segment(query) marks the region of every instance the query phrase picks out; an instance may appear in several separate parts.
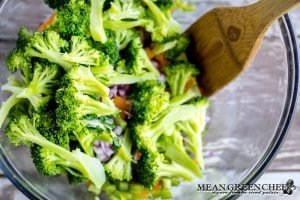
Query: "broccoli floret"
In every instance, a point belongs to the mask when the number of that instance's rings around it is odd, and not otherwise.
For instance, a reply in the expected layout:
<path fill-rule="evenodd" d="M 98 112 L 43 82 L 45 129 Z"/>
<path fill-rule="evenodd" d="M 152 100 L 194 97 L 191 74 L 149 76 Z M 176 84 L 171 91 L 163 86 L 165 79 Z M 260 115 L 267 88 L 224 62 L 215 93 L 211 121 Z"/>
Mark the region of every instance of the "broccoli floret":
<path fill-rule="evenodd" d="M 165 85 L 161 84 L 156 81 L 146 81 L 137 84 L 133 86 L 131 97 L 130 97 L 132 101 L 132 110 L 131 112 L 133 116 L 134 121 L 142 124 L 146 122 L 150 122 L 154 120 L 159 114 L 169 106 L 169 100 L 170 96 L 168 92 L 165 92 Z"/>
<path fill-rule="evenodd" d="M 132 178 L 132 171 L 131 162 L 132 160 L 131 155 L 131 151 L 132 143 L 130 138 L 129 131 L 126 131 L 123 140 L 122 138 L 121 146 L 117 151 L 117 152 L 111 159 L 108 163 L 104 165 L 106 172 L 112 181 L 130 181 Z"/>
<path fill-rule="evenodd" d="M 45 0 L 45 2 L 48 6 L 49 5 L 50 8 L 57 9 L 61 8 L 63 6 L 69 2 L 71 0 Z"/>
<path fill-rule="evenodd" d="M 31 80 L 32 76 L 32 70 L 31 61 L 29 57 L 27 57 L 24 53 L 26 47 L 33 35 L 33 34 L 23 27 L 19 30 L 17 44 L 17 46 L 10 52 L 6 58 L 6 63 L 7 67 L 10 72 L 14 72 L 18 70 L 19 69 L 20 70 L 25 82 L 27 83 Z"/>
<path fill-rule="evenodd" d="M 120 60 L 117 65 L 116 70 L 112 65 L 108 65 L 100 67 L 91 68 L 92 71 L 95 76 L 103 83 L 108 86 L 119 85 L 125 85 L 132 84 L 145 81 L 148 80 L 156 80 L 157 76 L 155 72 L 151 72 L 143 71 L 139 72 L 139 74 L 133 74 L 129 72 L 130 70 L 126 65 L 124 60 Z"/>
<path fill-rule="evenodd" d="M 110 3 L 111 7 L 104 13 L 105 17 L 112 20 L 139 20 L 145 13 L 144 14 L 144 9 L 141 5 L 139 1 L 133 0 L 124 1 L 122 0 L 115 0 Z"/>
<path fill-rule="evenodd" d="M 188 169 L 174 162 L 167 161 L 161 154 L 155 153 L 146 152 L 142 152 L 142 156 L 137 165 L 136 166 L 136 172 L 137 180 L 143 185 L 147 188 L 151 188 L 153 187 L 155 183 L 163 178 L 180 178 L 184 180 L 191 181 L 195 178 L 195 175 Z"/>
<path fill-rule="evenodd" d="M 0 110 L 0 127 L 1 127 L 10 109 L 15 105 L 21 101 L 25 99 L 31 103 L 35 110 L 39 111 L 45 106 L 47 105 L 50 100 L 54 95 L 56 87 L 58 83 L 58 75 L 60 75 L 60 71 L 58 67 L 54 64 L 50 64 L 46 66 L 42 66 L 42 65 L 36 62 L 32 80 L 26 85 L 20 81 L 17 77 L 13 75 L 8 78 L 8 82 L 2 86 L 2 91 L 7 91 L 12 93 L 12 95 L 6 102 L 2 103 L 2 106 Z"/>
<path fill-rule="evenodd" d="M 67 41 L 63 40 L 57 32 L 50 30 L 49 30 L 42 33 L 35 33 L 29 44 L 26 49 L 26 55 L 39 58 L 46 59 L 49 61 L 57 64 L 64 68 L 67 71 L 72 65 L 72 63 L 68 62 L 62 60 L 62 53 L 69 45 Z"/>
<path fill-rule="evenodd" d="M 58 66 L 54 64 L 48 64 L 43 66 L 43 65 L 39 63 L 35 63 L 35 66 L 32 79 L 28 85 L 21 84 L 15 76 L 10 77 L 7 84 L 2 86 L 2 90 L 12 92 L 17 98 L 24 99 L 28 99 L 36 111 L 45 106 L 54 95 L 55 94 L 55 90 L 59 82 L 59 75 L 61 75 L 61 71 L 60 71 Z"/>
<path fill-rule="evenodd" d="M 178 60 L 179 57 L 186 52 L 187 49 L 190 44 L 191 41 L 189 37 L 184 36 L 180 36 L 178 40 L 176 40 L 176 45 L 172 48 L 171 48 L 166 52 L 166 56 L 168 59 L 173 61 Z"/>
<path fill-rule="evenodd" d="M 33 124 L 43 137 L 45 137 L 49 141 L 67 149 L 69 149 L 69 135 L 59 132 L 55 120 L 55 111 L 48 109 L 46 111 L 37 113 L 38 112 L 34 112 L 32 117 L 33 119 Z M 55 164 L 54 165 L 56 157 L 54 152 L 40 146 L 34 143 L 31 147 L 31 153 L 33 161 L 38 171 L 42 174 L 48 176 L 53 176 L 61 174 L 65 171 L 63 167 Z"/>
<path fill-rule="evenodd" d="M 104 29 L 103 16 L 103 9 L 105 1 L 106 0 L 90 0 L 91 4 L 90 17 L 90 31 L 92 36 L 95 41 L 98 41 L 104 43 L 107 41 L 107 37 Z"/>
<path fill-rule="evenodd" d="M 151 16 L 154 20 L 154 22 L 153 27 L 150 26 L 146 27 L 147 31 L 151 32 L 153 41 L 159 43 L 165 43 L 173 40 L 177 38 L 180 34 L 182 32 L 180 24 L 174 20 L 171 16 L 171 13 L 172 9 L 170 9 L 168 5 L 168 1 L 164 1 L 166 2 L 166 4 L 161 1 L 155 2 L 151 0 L 143 0 L 144 3 L 148 6 Z"/>
<path fill-rule="evenodd" d="M 136 144 L 137 148 L 142 151 L 146 150 L 147 151 L 157 152 L 157 140 L 169 129 L 174 126 L 174 124 L 181 121 L 185 121 L 191 118 L 197 119 L 198 110 L 196 106 L 191 104 L 186 104 L 188 105 L 183 105 L 169 108 L 168 112 L 164 112 L 160 113 L 158 119 L 151 123 L 140 124 L 138 123 L 132 123 L 131 132 L 133 140 Z"/>
<path fill-rule="evenodd" d="M 102 131 L 88 129 L 88 127 L 94 125 L 98 119 L 100 125 L 102 121 L 101 116 L 108 116 L 117 114 L 118 110 L 115 106 L 111 99 L 108 98 L 109 89 L 100 83 L 92 74 L 88 68 L 81 67 L 77 67 L 66 74 L 62 82 L 62 87 L 56 92 L 56 101 L 59 106 L 56 111 L 57 121 L 59 127 L 61 131 L 75 134 L 85 152 L 93 156 L 93 142 L 99 135 Z M 101 96 L 101 101 L 99 100 Z"/>
<path fill-rule="evenodd" d="M 174 0 L 174 4 L 173 8 L 178 9 L 184 11 L 191 11 L 195 10 L 195 5 L 189 3 L 185 0 Z"/>
<path fill-rule="evenodd" d="M 174 5 L 174 1 L 172 0 L 156 0 L 155 3 L 161 10 L 168 10 L 172 9 Z"/>
<path fill-rule="evenodd" d="M 193 160 L 189 155 L 185 148 L 183 141 L 183 139 L 184 139 L 179 130 L 175 128 L 173 132 L 170 136 L 163 135 L 159 140 L 158 142 L 159 144 L 158 145 L 163 152 L 166 157 L 171 160 L 179 164 L 193 172 L 196 176 L 201 177 L 201 171 L 198 165 Z"/>
<path fill-rule="evenodd" d="M 90 10 L 89 5 L 83 0 L 70 0 L 63 3 L 56 12 L 56 18 L 54 22 L 51 26 L 51 28 L 58 31 L 61 35 L 65 37 L 78 36 L 84 36 L 88 34 L 89 30 L 90 18 L 89 19 Z"/>
<path fill-rule="evenodd" d="M 171 65 L 164 68 L 167 78 L 167 82 L 170 87 L 172 97 L 176 97 L 176 96 L 184 94 L 186 85 L 189 80 L 194 76 L 196 76 L 200 74 L 199 69 L 194 65 L 186 62 L 182 62 L 180 63 Z"/>
<path fill-rule="evenodd" d="M 71 152 L 64 148 L 51 142 L 41 135 L 31 122 L 29 118 L 25 116 L 21 116 L 19 120 L 11 121 L 6 129 L 6 134 L 12 143 L 16 145 L 22 145 L 22 144 L 30 146 L 34 144 L 38 145 L 53 152 L 53 154 L 44 154 L 44 164 L 48 163 L 49 170 L 53 166 L 60 166 L 70 173 L 74 173 L 83 178 L 90 181 L 96 188 L 100 190 L 106 179 L 104 168 L 100 161 L 87 155 L 83 153 L 78 149 Z"/>
<path fill-rule="evenodd" d="M 121 50 L 125 49 L 130 42 L 131 42 L 132 38 L 134 38 L 134 37 L 136 33 L 136 32 L 133 31 L 129 29 L 127 30 L 116 31 L 116 39 L 119 49 Z"/>
<path fill-rule="evenodd" d="M 72 63 L 76 63 L 76 65 L 97 66 L 99 66 L 104 65 L 102 64 L 106 62 L 106 57 L 102 52 L 95 50 L 97 49 L 92 48 L 88 41 L 83 37 L 79 36 L 72 36 L 71 41 L 71 48 L 69 53 L 66 53 L 62 55 L 61 59 L 66 62 Z"/>
<path fill-rule="evenodd" d="M 143 47 L 140 37 L 136 37 L 132 40 L 134 41 L 131 41 L 126 50 L 126 55 L 125 55 L 127 63 L 126 64 L 128 68 L 130 73 L 137 74 L 138 74 L 144 71 L 148 72 L 152 72 L 159 76 L 159 72 L 158 71 L 148 57 Z"/>
<path fill-rule="evenodd" d="M 189 153 L 189 154 L 193 156 L 195 160 L 201 168 L 202 169 L 204 169 L 204 160 L 203 162 L 201 135 L 205 128 L 206 123 L 205 118 L 207 109 L 209 105 L 209 103 L 207 99 L 198 97 L 190 103 L 195 106 L 195 110 L 197 111 L 195 117 L 188 120 L 184 122 L 178 122 L 176 125 L 178 130 L 185 133 L 186 137 L 184 137 L 185 148 Z"/>
<path fill-rule="evenodd" d="M 120 56 L 119 49 L 118 41 L 117 40 L 116 34 L 115 32 L 110 30 L 106 30 L 107 40 L 104 44 L 100 42 L 95 42 L 95 46 L 97 49 L 97 50 L 101 51 L 106 55 L 107 55 L 109 59 L 109 63 L 113 65 L 117 62 Z"/>

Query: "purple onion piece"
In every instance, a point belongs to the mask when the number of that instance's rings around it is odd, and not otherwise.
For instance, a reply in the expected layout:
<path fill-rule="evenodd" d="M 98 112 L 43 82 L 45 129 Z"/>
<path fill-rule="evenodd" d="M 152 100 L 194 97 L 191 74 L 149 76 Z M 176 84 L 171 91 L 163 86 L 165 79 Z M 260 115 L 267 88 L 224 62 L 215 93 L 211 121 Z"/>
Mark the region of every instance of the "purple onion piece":
<path fill-rule="evenodd" d="M 110 87 L 110 90 L 109 97 L 112 98 L 117 95 L 118 91 L 118 86 L 114 86 Z"/>
<path fill-rule="evenodd" d="M 122 127 L 121 126 L 117 126 L 113 129 L 114 133 L 116 133 L 117 135 L 121 135 L 123 131 Z"/>
<path fill-rule="evenodd" d="M 112 149 L 112 144 L 102 141 L 97 141 L 99 140 L 95 141 L 94 146 L 94 151 L 96 155 L 97 158 L 100 159 L 101 162 L 107 162 L 115 152 Z"/>
<path fill-rule="evenodd" d="M 165 83 L 166 81 L 166 76 L 164 74 L 160 74 L 159 78 L 158 76 L 158 81 L 161 83 Z"/>

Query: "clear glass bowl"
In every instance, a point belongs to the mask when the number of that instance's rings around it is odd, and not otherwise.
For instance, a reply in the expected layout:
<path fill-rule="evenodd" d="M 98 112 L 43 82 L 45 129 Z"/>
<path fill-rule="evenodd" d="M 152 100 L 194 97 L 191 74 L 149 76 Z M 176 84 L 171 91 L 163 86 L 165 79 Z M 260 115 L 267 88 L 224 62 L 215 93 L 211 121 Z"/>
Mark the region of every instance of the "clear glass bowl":
<path fill-rule="evenodd" d="M 197 183 L 252 183 L 259 177 L 274 157 L 287 132 L 295 106 L 298 83 L 298 57 L 296 40 L 289 17 L 285 15 L 274 24 L 266 35 L 262 46 L 251 66 L 247 72 L 231 85 L 211 99 L 212 103 L 208 114 L 210 119 L 203 139 L 206 168 L 204 178 L 193 183 L 186 183 L 174 189 L 174 199 L 196 199 L 229 198 L 229 196 L 212 196 L 208 193 L 197 193 Z M 15 148 L 7 139 L 1 130 L 0 143 L 0 161 L 1 167 L 8 178 L 30 199 L 51 199 L 55 200 L 92 199 L 91 194 L 87 192 L 84 184 L 76 186 L 70 186 L 64 177 L 44 177 L 38 174 L 33 166 L 28 148 Z M 18 29 L 23 25 L 34 30 L 51 14 L 51 10 L 46 7 L 42 0 L 0 0 L 0 83 L 4 84 L 9 74 L 5 66 L 4 60 L 7 54 L 15 45 Z M 239 0 L 233 1 L 193 0 L 197 5 L 195 12 L 185 14 L 180 12 L 175 15 L 185 27 L 190 24 L 206 11 L 216 6 L 229 5 L 241 5 L 254 1 L 247 1 Z M 0 101 L 4 101 L 8 94 L 0 92 Z"/>

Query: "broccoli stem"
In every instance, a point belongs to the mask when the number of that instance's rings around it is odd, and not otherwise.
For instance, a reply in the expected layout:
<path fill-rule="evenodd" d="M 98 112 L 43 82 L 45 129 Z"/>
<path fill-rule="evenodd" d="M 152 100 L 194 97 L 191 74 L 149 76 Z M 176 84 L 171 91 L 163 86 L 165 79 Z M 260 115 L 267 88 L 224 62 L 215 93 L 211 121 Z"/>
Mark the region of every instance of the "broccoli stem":
<path fill-rule="evenodd" d="M 2 125 L 6 118 L 11 108 L 21 101 L 21 99 L 17 98 L 15 94 L 13 95 L 11 95 L 6 102 L 3 102 L 0 110 L 0 127 L 2 127 Z"/>
<path fill-rule="evenodd" d="M 118 74 L 115 76 L 110 77 L 108 81 L 105 83 L 109 86 L 116 85 L 123 85 L 132 84 L 144 81 L 151 80 L 155 80 L 157 77 L 158 76 L 154 73 L 145 73 L 137 75 L 123 74 Z"/>
<path fill-rule="evenodd" d="M 200 94 L 199 92 L 194 90 L 195 89 L 192 89 L 188 91 L 181 95 L 177 96 L 175 96 L 175 97 L 171 99 L 170 104 L 170 106 L 175 107 L 176 107 L 185 103 L 189 101 L 194 98 L 198 97 Z"/>
<path fill-rule="evenodd" d="M 158 163 L 157 177 L 159 178 L 166 177 L 181 177 L 185 179 L 185 180 L 192 181 L 194 178 L 194 174 L 189 170 L 174 162 L 170 163 L 172 164 L 167 164 L 160 161 Z"/>
<path fill-rule="evenodd" d="M 103 18 L 102 14 L 103 12 L 103 8 L 105 0 L 91 0 L 91 4 L 90 21 L 90 28 L 91 34 L 94 40 L 97 41 L 104 43 L 107 41 L 107 37 L 105 31 L 103 27 Z"/>
<path fill-rule="evenodd" d="M 143 0 L 144 2 L 149 8 L 153 15 L 154 19 L 159 26 L 161 26 L 167 23 L 168 23 L 168 21 L 164 14 L 163 13 L 157 5 L 156 7 L 156 4 L 151 0 Z"/>
<path fill-rule="evenodd" d="M 118 21 L 110 20 L 106 20 L 104 24 L 104 26 L 107 30 L 108 29 L 115 31 L 131 29 L 135 27 L 142 26 L 144 26 L 149 21 L 145 20 L 131 21 Z"/>
<path fill-rule="evenodd" d="M 104 169 L 101 163 L 98 159 L 91 157 L 83 153 L 78 150 L 71 152 L 62 147 L 59 146 L 49 141 L 40 134 L 32 124 L 28 120 L 24 120 L 22 117 L 18 123 L 18 126 L 14 126 L 10 133 L 9 133 L 12 139 L 16 139 L 24 143 L 31 142 L 49 150 L 53 152 L 62 158 L 62 160 L 65 159 L 65 162 L 60 163 L 66 166 L 69 166 L 79 171 L 86 177 L 94 184 L 96 188 L 100 189 L 105 182 L 106 181 Z"/>

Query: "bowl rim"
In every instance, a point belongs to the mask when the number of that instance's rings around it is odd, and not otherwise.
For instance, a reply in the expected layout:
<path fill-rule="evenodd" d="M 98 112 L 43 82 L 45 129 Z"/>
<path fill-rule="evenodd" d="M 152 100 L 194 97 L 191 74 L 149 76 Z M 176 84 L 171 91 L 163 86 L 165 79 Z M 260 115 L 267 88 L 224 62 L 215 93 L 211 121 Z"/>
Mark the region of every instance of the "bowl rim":
<path fill-rule="evenodd" d="M 265 171 L 275 157 L 288 134 L 288 131 L 292 122 L 296 107 L 298 98 L 299 86 L 299 60 L 300 56 L 299 51 L 299 45 L 295 31 L 291 20 L 289 14 L 285 14 L 285 15 L 278 19 L 283 38 L 285 45 L 288 66 L 288 81 L 284 107 L 276 130 L 274 135 L 267 149 L 261 157 L 259 161 L 250 169 L 243 180 L 238 184 L 252 184 L 258 180 Z M 238 194 L 228 194 L 220 198 L 223 199 L 236 199 L 242 195 Z"/>
<path fill-rule="evenodd" d="M 289 16 L 290 15 L 286 14 L 278 20 L 281 28 L 281 30 L 286 47 L 287 51 L 288 65 L 288 77 L 287 92 L 283 111 L 274 136 L 271 143 L 266 151 L 259 161 L 253 167 L 247 174 L 245 178 L 239 184 L 250 184 L 256 181 L 263 173 L 275 157 L 283 142 L 287 135 L 289 127 L 291 123 L 294 113 L 297 101 L 298 88 L 299 80 L 299 55 L 297 38 L 292 24 Z M 0 167 L 7 178 L 12 182 L 14 186 L 22 192 L 27 198 L 35 200 L 44 199 L 48 199 L 35 189 L 34 186 L 25 179 L 8 160 L 4 153 L 4 150 L 0 144 Z M 241 195 L 226 195 L 220 199 L 236 199 Z M 5 0 L 0 0 L 0 12 L 4 6 L 7 1 Z"/>

